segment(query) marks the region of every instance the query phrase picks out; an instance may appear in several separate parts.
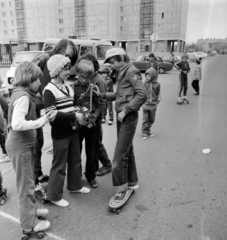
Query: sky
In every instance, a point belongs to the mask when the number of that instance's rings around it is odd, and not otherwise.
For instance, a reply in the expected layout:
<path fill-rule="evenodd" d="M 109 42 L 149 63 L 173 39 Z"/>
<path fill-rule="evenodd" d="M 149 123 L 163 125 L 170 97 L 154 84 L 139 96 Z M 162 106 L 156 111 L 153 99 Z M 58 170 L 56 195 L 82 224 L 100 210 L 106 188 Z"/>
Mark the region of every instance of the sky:
<path fill-rule="evenodd" d="M 189 0 L 188 21 L 187 27 L 186 42 L 190 43 L 195 42 L 200 38 L 227 38 L 227 0 Z"/>

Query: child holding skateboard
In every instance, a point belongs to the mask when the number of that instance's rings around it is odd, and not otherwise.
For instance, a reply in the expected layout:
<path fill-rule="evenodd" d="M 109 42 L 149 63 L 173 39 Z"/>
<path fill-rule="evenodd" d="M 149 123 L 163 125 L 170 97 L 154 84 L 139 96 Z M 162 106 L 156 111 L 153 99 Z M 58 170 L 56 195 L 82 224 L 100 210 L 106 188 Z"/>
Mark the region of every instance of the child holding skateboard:
<path fill-rule="evenodd" d="M 29 62 L 22 62 L 17 68 L 15 74 L 13 84 L 15 87 L 11 96 L 9 104 L 8 119 L 8 125 L 9 133 L 6 142 L 6 150 L 12 162 L 16 177 L 17 193 L 19 198 L 20 222 L 21 227 L 24 233 L 37 232 L 47 230 L 50 226 L 50 222 L 46 220 L 39 221 L 37 217 L 45 217 L 48 213 L 48 209 L 37 209 L 34 193 L 35 188 L 34 173 L 34 162 L 33 151 L 35 146 L 36 136 L 36 129 L 44 125 L 49 122 L 50 116 L 46 115 L 36 120 L 36 94 L 40 85 L 40 79 L 42 73 L 38 66 Z"/>
<path fill-rule="evenodd" d="M 190 71 L 189 63 L 187 61 L 188 57 L 185 53 L 182 57 L 182 61 L 179 62 L 175 64 L 174 65 L 175 68 L 180 71 L 179 80 L 179 87 L 177 103 L 178 104 L 180 105 L 185 102 L 188 103 L 189 103 L 189 101 L 186 96 L 187 95 L 188 83 L 188 79 L 187 75 Z M 181 94 L 183 90 L 183 98 L 181 101 Z"/>
<path fill-rule="evenodd" d="M 200 92 L 199 83 L 201 81 L 202 77 L 201 66 L 200 67 L 201 62 L 200 60 L 196 60 L 196 67 L 194 72 L 192 84 L 191 84 L 195 91 L 194 95 L 199 95 Z"/>
<path fill-rule="evenodd" d="M 142 132 L 142 136 L 145 141 L 148 137 L 153 137 L 153 135 L 150 130 L 151 127 L 155 120 L 156 114 L 157 106 L 160 101 L 160 90 L 161 88 L 160 83 L 157 82 L 157 72 L 154 68 L 150 68 L 146 71 L 145 76 L 146 80 L 144 84 L 145 87 L 148 93 L 148 96 L 146 101 L 144 105 L 143 106 L 143 115 Z"/>
<path fill-rule="evenodd" d="M 141 106 L 143 105 L 147 98 L 147 92 L 142 82 L 142 77 L 140 71 L 131 63 L 129 58 L 123 48 L 114 47 L 106 51 L 106 58 L 105 62 L 111 63 L 111 67 L 117 70 L 117 79 L 118 85 L 117 92 L 101 94 L 97 88 L 96 94 L 101 97 L 111 101 L 115 101 L 115 109 L 117 113 L 117 141 L 114 154 L 113 161 L 112 177 L 113 183 L 116 193 L 110 201 L 111 204 L 113 199 L 113 204 L 123 204 L 127 198 L 128 188 L 133 189 L 138 189 L 139 185 L 133 146 L 133 141 L 138 121 L 138 112 Z"/>

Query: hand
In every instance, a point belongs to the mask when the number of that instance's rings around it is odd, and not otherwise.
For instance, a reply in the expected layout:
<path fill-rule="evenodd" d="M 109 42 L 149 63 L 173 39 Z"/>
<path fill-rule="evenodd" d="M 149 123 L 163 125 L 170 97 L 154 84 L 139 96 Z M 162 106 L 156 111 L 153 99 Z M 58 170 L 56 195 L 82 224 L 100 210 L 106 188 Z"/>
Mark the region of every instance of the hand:
<path fill-rule="evenodd" d="M 121 123 L 126 115 L 124 111 L 124 110 L 118 114 L 118 119 Z"/>
<path fill-rule="evenodd" d="M 78 113 L 76 112 L 75 114 L 76 118 L 80 125 L 86 125 L 86 121 L 82 113 Z"/>
<path fill-rule="evenodd" d="M 47 117 L 49 121 L 54 121 L 55 118 L 57 114 L 57 110 L 53 110 L 49 112 L 46 114 L 46 118 Z"/>
<path fill-rule="evenodd" d="M 101 94 L 101 93 L 99 88 L 96 84 L 93 89 L 93 91 L 99 98 Z"/>

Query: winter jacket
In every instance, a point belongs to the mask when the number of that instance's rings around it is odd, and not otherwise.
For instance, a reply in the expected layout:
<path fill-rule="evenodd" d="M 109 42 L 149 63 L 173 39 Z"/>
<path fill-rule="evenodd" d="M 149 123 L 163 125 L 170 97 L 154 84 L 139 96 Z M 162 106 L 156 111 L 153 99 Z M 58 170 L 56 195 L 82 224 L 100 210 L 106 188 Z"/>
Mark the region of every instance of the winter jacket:
<path fill-rule="evenodd" d="M 117 113 L 124 111 L 126 115 L 131 112 L 137 112 L 147 99 L 147 92 L 142 82 L 142 77 L 140 71 L 132 64 L 134 63 L 128 63 L 117 72 L 117 77 L 116 77 L 118 85 L 117 88 L 116 92 L 103 94 L 103 97 L 110 101 L 114 101 L 115 99 L 115 109 Z"/>
<path fill-rule="evenodd" d="M 147 73 L 150 76 L 150 80 L 146 80 L 144 84 L 145 87 L 147 91 L 148 95 L 147 99 L 145 104 L 148 105 L 157 105 L 159 103 L 160 99 L 160 92 L 161 88 L 160 83 L 157 82 L 157 73 L 155 69 L 154 68 L 150 68 L 146 71 L 145 75 L 145 77 Z"/>
<path fill-rule="evenodd" d="M 193 80 L 201 80 L 202 78 L 202 74 L 200 65 L 196 65 L 195 72 L 194 70 Z"/>

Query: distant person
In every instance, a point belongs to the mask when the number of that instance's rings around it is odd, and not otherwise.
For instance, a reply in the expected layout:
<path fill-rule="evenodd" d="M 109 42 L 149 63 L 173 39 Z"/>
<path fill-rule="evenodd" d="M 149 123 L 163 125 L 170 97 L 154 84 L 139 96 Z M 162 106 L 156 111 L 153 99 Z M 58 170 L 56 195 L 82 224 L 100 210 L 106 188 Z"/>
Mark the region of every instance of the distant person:
<path fill-rule="evenodd" d="M 159 73 L 159 65 L 157 61 L 155 59 L 155 55 L 152 53 L 150 53 L 148 57 L 149 57 L 149 60 L 146 66 L 146 70 L 152 67 L 156 70 L 157 74 Z"/>
<path fill-rule="evenodd" d="M 51 79 L 48 68 L 47 67 L 47 62 L 51 56 L 58 54 L 60 54 L 69 58 L 71 62 L 71 66 L 72 66 L 76 63 L 78 56 L 77 50 L 74 44 L 71 40 L 66 39 L 62 39 L 58 43 L 53 50 L 42 53 L 36 55 L 32 62 L 39 66 L 43 74 L 40 80 L 41 81 L 41 85 L 39 91 L 40 95 L 42 96 L 44 88 L 51 80 Z M 43 183 L 41 182 L 46 182 L 49 180 L 49 176 L 43 174 L 41 161 L 42 153 L 42 149 L 44 142 L 43 134 L 43 130 L 44 129 L 41 128 L 37 129 L 37 137 L 35 161 L 35 168 L 36 184 Z M 37 107 L 37 117 L 38 117 L 42 116 L 40 112 L 44 105 L 40 103 Z"/>
<path fill-rule="evenodd" d="M 201 65 L 201 61 L 200 60 L 196 60 L 196 67 L 194 72 L 192 84 L 191 84 L 195 91 L 194 95 L 198 95 L 200 94 L 200 90 L 199 83 L 201 81 L 202 77 Z"/>
<path fill-rule="evenodd" d="M 184 102 L 189 103 L 189 100 L 187 98 L 188 80 L 187 74 L 190 72 L 190 69 L 188 61 L 187 62 L 188 57 L 185 53 L 182 57 L 182 61 L 179 62 L 175 64 L 174 65 L 175 68 L 180 71 L 179 80 L 179 88 L 178 93 L 177 104 L 181 104 L 180 105 Z M 181 101 L 181 96 L 183 90 L 183 97 Z"/>
<path fill-rule="evenodd" d="M 148 137 L 152 137 L 154 136 L 151 132 L 151 127 L 155 121 L 157 106 L 159 104 L 160 100 L 160 94 L 161 88 L 160 83 L 157 82 L 157 72 L 154 68 L 150 68 L 146 71 L 145 76 L 146 79 L 144 84 L 146 91 L 147 89 L 148 96 L 146 101 L 143 106 L 143 113 L 142 132 L 142 137 L 145 141 Z"/>
<path fill-rule="evenodd" d="M 170 61 L 174 66 L 174 56 L 173 52 L 170 53 L 171 57 Z"/>

